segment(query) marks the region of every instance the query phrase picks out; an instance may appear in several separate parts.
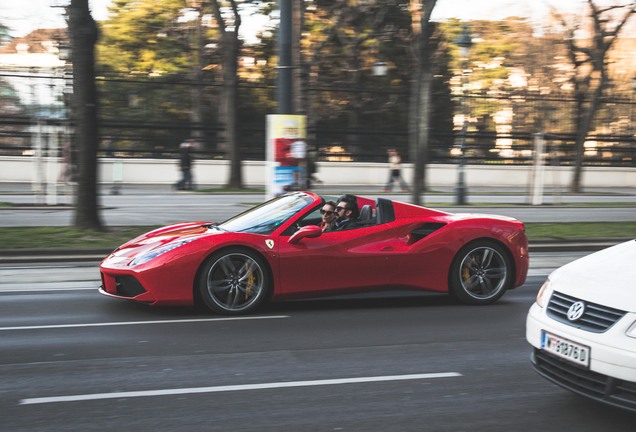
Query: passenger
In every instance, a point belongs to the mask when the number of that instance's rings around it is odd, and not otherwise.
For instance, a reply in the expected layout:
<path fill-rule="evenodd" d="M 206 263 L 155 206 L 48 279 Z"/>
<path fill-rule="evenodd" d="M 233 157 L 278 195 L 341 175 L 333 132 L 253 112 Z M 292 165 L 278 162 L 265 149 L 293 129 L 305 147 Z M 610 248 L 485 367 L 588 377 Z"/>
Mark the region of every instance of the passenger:
<path fill-rule="evenodd" d="M 323 232 L 328 231 L 337 218 L 336 210 L 336 206 L 337 206 L 336 202 L 330 200 L 325 203 L 320 211 L 322 219 L 320 226 Z"/>
<path fill-rule="evenodd" d="M 359 211 L 356 196 L 349 194 L 347 194 L 340 197 L 336 206 L 337 218 L 328 231 L 336 231 L 347 230 L 359 227 L 358 220 Z"/>

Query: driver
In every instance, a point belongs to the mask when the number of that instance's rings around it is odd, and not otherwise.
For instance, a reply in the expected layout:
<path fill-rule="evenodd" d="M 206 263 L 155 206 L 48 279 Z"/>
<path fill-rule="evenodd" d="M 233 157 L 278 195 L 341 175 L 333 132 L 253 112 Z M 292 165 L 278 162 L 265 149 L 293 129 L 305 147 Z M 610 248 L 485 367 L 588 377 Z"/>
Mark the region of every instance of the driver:
<path fill-rule="evenodd" d="M 349 194 L 345 194 L 338 199 L 336 208 L 337 218 L 328 231 L 338 231 L 352 229 L 358 227 L 358 219 L 359 211 L 356 196 Z"/>

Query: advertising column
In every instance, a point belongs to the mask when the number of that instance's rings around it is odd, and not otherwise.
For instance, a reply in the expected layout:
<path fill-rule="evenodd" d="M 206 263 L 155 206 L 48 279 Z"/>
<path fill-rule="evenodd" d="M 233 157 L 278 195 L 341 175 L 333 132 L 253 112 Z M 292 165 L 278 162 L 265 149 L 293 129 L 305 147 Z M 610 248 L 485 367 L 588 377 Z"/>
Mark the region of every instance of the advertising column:
<path fill-rule="evenodd" d="M 296 115 L 274 114 L 267 116 L 267 197 L 269 199 L 286 192 L 304 189 L 306 185 L 305 161 L 307 149 L 306 138 L 306 115 Z"/>

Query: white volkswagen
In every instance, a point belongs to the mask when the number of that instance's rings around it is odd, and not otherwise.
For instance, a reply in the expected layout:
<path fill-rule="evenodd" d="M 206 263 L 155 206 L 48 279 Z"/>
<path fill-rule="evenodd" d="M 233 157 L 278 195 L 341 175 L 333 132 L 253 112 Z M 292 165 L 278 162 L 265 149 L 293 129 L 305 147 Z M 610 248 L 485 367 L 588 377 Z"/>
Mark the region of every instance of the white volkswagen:
<path fill-rule="evenodd" d="M 572 262 L 552 272 L 538 293 L 537 299 L 529 311 L 526 323 L 526 339 L 534 347 L 531 360 L 536 371 L 545 378 L 571 391 L 607 404 L 636 411 L 636 240 L 632 240 L 592 254 Z"/>

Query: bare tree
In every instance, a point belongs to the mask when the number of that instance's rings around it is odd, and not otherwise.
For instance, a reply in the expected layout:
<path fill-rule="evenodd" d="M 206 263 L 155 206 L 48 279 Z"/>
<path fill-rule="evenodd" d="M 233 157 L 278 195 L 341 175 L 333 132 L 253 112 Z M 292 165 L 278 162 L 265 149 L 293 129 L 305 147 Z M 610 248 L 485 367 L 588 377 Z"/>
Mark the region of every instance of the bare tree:
<path fill-rule="evenodd" d="M 591 24 L 590 28 L 591 36 L 583 38 L 576 38 L 575 34 L 580 30 L 580 23 L 568 24 L 564 17 L 555 12 L 566 31 L 566 41 L 569 59 L 573 66 L 573 74 L 571 79 L 576 100 L 575 169 L 570 189 L 574 193 L 581 193 L 584 144 L 589 133 L 593 126 L 594 118 L 600 104 L 603 93 L 610 81 L 608 73 L 608 53 L 625 24 L 636 11 L 636 1 L 630 1 L 624 4 L 601 7 L 592 0 L 587 0 Z"/>
<path fill-rule="evenodd" d="M 95 22 L 90 13 L 88 0 L 71 0 L 68 10 L 68 17 L 69 33 L 73 57 L 73 110 L 75 123 L 76 137 L 79 152 L 79 171 L 77 196 L 74 223 L 75 228 L 82 230 L 103 230 L 98 210 L 97 193 L 98 165 L 97 161 L 98 139 L 97 94 L 95 80 L 95 59 L 94 50 L 98 37 L 98 30 Z"/>
<path fill-rule="evenodd" d="M 223 83 L 221 99 L 220 116 L 221 121 L 225 126 L 225 141 L 230 161 L 230 171 L 226 188 L 242 188 L 242 179 L 240 145 L 238 138 L 237 111 L 238 95 L 238 59 L 240 46 L 239 35 L 239 30 L 241 23 L 241 19 L 238 9 L 237 0 L 229 0 L 229 8 L 231 12 L 227 15 L 223 13 L 221 0 L 213 0 L 211 3 L 215 19 L 219 28 L 223 74 Z"/>
<path fill-rule="evenodd" d="M 411 54 L 414 66 L 410 98 L 409 131 L 409 139 L 410 155 L 414 165 L 414 174 L 412 188 L 412 202 L 417 205 L 421 205 L 421 194 L 425 189 L 425 174 L 430 134 L 431 102 L 431 91 L 433 79 L 434 64 L 433 60 L 434 50 L 430 41 L 434 31 L 434 25 L 429 21 L 437 0 L 410 0 L 409 7 L 412 18 L 412 33 Z"/>

